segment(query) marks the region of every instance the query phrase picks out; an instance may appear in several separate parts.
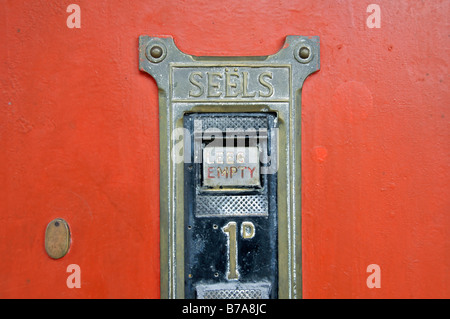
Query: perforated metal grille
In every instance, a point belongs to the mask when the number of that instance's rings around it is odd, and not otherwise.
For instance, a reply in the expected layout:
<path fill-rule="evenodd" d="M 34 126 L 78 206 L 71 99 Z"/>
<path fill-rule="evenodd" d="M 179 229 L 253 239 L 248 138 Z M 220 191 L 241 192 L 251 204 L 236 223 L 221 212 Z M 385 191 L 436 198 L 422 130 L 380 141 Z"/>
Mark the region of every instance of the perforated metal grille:
<path fill-rule="evenodd" d="M 214 128 L 218 129 L 224 132 L 227 128 L 230 129 L 241 129 L 246 130 L 252 128 L 256 130 L 263 128 L 267 128 L 268 126 L 266 117 L 255 117 L 257 116 L 247 117 L 236 116 L 230 117 L 221 116 L 219 117 L 203 117 L 195 121 L 201 120 L 203 130 Z"/>
<path fill-rule="evenodd" d="M 196 217 L 230 216 L 246 216 L 250 215 L 255 216 L 268 216 L 268 201 L 267 196 L 259 195 L 249 195 L 227 196 L 218 196 L 198 195 L 196 203 Z"/>
<path fill-rule="evenodd" d="M 257 283 L 229 283 L 207 284 L 203 284 L 197 285 L 197 298 L 200 299 L 268 299 L 270 294 L 271 286 L 269 283 L 263 282 Z"/>
<path fill-rule="evenodd" d="M 220 290 L 213 290 L 205 291 L 204 298 L 205 299 L 262 299 L 262 293 L 260 289 L 224 289 Z"/>

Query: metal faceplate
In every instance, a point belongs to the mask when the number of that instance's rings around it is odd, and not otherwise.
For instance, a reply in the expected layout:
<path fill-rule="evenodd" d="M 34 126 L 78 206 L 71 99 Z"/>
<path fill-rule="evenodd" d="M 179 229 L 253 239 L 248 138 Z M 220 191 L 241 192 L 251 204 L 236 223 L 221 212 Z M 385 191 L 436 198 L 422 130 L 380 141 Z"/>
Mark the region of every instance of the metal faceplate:
<path fill-rule="evenodd" d="M 184 183 L 185 187 L 185 239 L 184 243 L 185 257 L 185 298 L 219 298 L 223 296 L 241 298 L 247 297 L 258 298 L 276 298 L 278 293 L 277 214 L 277 171 L 266 173 L 277 163 L 273 156 L 278 152 L 275 147 L 276 113 L 226 113 L 196 113 L 186 114 L 184 118 L 184 127 L 188 129 L 191 138 L 184 142 L 194 146 L 191 150 L 191 158 L 185 165 Z M 262 162 L 259 154 L 271 156 L 270 160 Z M 231 292 L 229 284 L 236 284 L 235 291 Z M 243 129 L 243 122 L 251 129 Z M 226 128 L 226 132 L 221 132 L 220 128 Z M 250 289 L 253 293 L 243 294 Z M 215 132 L 213 137 L 207 132 Z M 199 155 L 204 155 L 200 160 Z"/>
<path fill-rule="evenodd" d="M 306 77 L 319 69 L 319 37 L 287 36 L 283 47 L 275 55 L 248 57 L 201 57 L 185 54 L 176 47 L 172 38 L 141 36 L 139 40 L 140 70 L 147 72 L 156 80 L 159 90 L 160 138 L 160 234 L 161 256 L 161 298 L 301 298 L 301 88 Z"/>

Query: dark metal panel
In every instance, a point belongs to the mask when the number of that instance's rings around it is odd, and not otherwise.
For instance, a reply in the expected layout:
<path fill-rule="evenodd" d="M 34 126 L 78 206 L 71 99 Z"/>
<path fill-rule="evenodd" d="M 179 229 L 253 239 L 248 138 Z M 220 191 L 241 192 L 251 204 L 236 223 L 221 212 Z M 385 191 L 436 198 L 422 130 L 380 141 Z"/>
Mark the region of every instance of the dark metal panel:
<path fill-rule="evenodd" d="M 235 190 L 222 189 L 206 196 L 202 183 L 202 163 L 194 163 L 194 147 L 190 147 L 191 151 L 191 163 L 185 163 L 185 200 L 185 243 L 185 297 L 190 298 L 220 296 L 229 290 L 227 283 L 235 283 L 235 294 L 225 293 L 229 297 L 240 298 L 262 296 L 277 298 L 278 294 L 277 284 L 278 280 L 277 231 L 277 174 L 268 174 L 260 175 L 261 181 L 261 188 L 250 187 L 242 188 L 237 195 Z M 223 126 L 223 121 L 231 128 L 237 128 L 245 116 L 247 126 L 251 127 L 252 120 L 256 127 L 264 118 L 265 130 L 269 130 L 275 126 L 275 115 L 269 113 L 257 114 L 242 114 L 196 113 L 185 116 L 184 125 L 191 133 L 190 143 L 195 143 L 194 124 L 194 119 L 204 119 L 208 122 L 213 122 Z M 241 203 L 251 202 L 255 195 L 264 198 L 267 205 L 264 209 L 264 215 L 252 214 L 251 209 L 247 214 L 243 214 L 244 207 L 232 206 L 223 214 L 215 214 L 214 206 L 210 207 L 210 215 L 198 214 L 198 200 L 202 201 L 205 196 L 217 202 L 226 202 L 235 197 L 242 198 Z M 230 262 L 234 253 L 236 258 L 236 269 L 234 273 L 238 278 L 229 278 Z M 241 294 L 238 287 L 245 287 L 252 283 L 255 294 Z M 199 286 L 201 290 L 216 291 L 205 295 L 197 293 Z M 236 252 L 233 251 L 233 242 L 236 246 Z M 229 239 L 233 236 L 235 240 Z"/>

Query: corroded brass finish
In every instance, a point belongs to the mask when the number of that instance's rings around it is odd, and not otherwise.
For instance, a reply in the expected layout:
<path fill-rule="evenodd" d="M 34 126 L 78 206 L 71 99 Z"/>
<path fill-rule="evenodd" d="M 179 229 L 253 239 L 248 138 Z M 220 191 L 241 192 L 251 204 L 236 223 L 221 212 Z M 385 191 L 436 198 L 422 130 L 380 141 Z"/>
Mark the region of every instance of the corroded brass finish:
<path fill-rule="evenodd" d="M 153 77 L 158 85 L 159 93 L 160 140 L 160 192 L 161 298 L 185 298 L 184 247 L 184 164 L 173 161 L 172 153 L 176 146 L 177 138 L 176 132 L 183 130 L 183 118 L 188 113 L 267 113 L 276 114 L 278 131 L 277 159 L 278 171 L 277 205 L 278 213 L 278 298 L 302 298 L 301 225 L 301 90 L 306 77 L 320 69 L 320 50 L 318 37 L 287 36 L 286 41 L 279 52 L 269 56 L 233 57 L 192 56 L 179 51 L 171 37 L 158 37 L 140 36 L 139 41 L 139 68 Z M 242 235 L 252 239 L 252 228 L 246 223 Z M 215 173 L 217 178 L 217 167 L 211 169 L 208 165 L 204 176 Z M 232 188 L 239 184 L 236 179 L 226 186 Z M 232 167 L 228 169 L 239 175 L 235 172 L 242 172 Z M 231 276 L 236 276 L 236 272 L 231 272 Z M 237 151 L 232 154 L 237 157 Z M 225 231 L 232 232 L 227 227 Z M 192 276 L 187 274 L 188 280 Z"/>
<path fill-rule="evenodd" d="M 50 222 L 47 226 L 45 234 L 45 248 L 47 253 L 50 257 L 54 259 L 58 259 L 64 257 L 67 253 L 69 249 L 70 245 L 70 230 L 68 225 L 65 220 L 60 218 L 56 218 Z"/>

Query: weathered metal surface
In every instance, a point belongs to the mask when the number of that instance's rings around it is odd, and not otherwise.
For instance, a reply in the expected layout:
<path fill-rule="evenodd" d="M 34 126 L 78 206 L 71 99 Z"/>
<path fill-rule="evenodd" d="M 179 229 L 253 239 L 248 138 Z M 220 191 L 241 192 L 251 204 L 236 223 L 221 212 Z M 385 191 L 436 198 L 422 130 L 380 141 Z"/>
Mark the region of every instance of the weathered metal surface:
<path fill-rule="evenodd" d="M 269 299 L 271 291 L 271 287 L 270 283 L 229 283 L 223 284 L 198 285 L 196 289 L 197 295 L 199 299 Z"/>
<path fill-rule="evenodd" d="M 49 223 L 46 228 L 45 235 L 45 248 L 47 253 L 50 257 L 54 259 L 58 259 L 64 257 L 67 253 L 69 249 L 70 245 L 70 230 L 68 225 L 65 220 L 60 218 L 56 218 Z"/>
<path fill-rule="evenodd" d="M 161 191 L 160 205 L 161 213 L 161 296 L 171 298 L 192 297 L 192 279 L 202 273 L 198 267 L 197 273 L 191 273 L 191 255 L 185 255 L 185 246 L 189 252 L 193 238 L 185 237 L 185 231 L 198 230 L 197 235 L 208 237 L 213 226 L 226 227 L 214 218 L 253 216 L 248 221 L 255 224 L 255 238 L 246 242 L 257 242 L 257 237 L 263 233 L 258 227 L 272 229 L 266 233 L 276 237 L 274 249 L 279 254 L 268 256 L 272 269 L 254 280 L 268 279 L 273 284 L 271 297 L 296 298 L 301 297 L 301 208 L 299 195 L 301 175 L 300 104 L 302 84 L 306 77 L 319 69 L 319 38 L 315 37 L 288 36 L 284 45 L 278 53 L 261 57 L 201 57 L 188 55 L 177 49 L 172 38 L 141 36 L 139 41 L 140 59 L 140 69 L 150 74 L 156 80 L 159 90 L 161 169 L 160 179 Z M 205 151 L 196 134 L 196 124 L 192 123 L 190 133 L 183 132 L 187 114 L 207 114 L 222 113 L 232 122 L 258 124 L 241 119 L 256 114 L 275 114 L 273 130 L 259 133 L 262 141 L 259 145 L 260 159 L 259 186 L 257 181 L 245 179 L 240 183 L 234 178 L 222 183 L 205 179 L 210 167 L 198 168 Z M 243 266 L 238 258 L 228 261 L 228 267 L 236 268 L 226 280 L 246 279 L 238 275 L 238 268 L 250 269 L 248 274 L 254 271 L 250 263 Z M 272 205 L 270 195 L 259 193 L 258 187 L 268 190 L 271 177 L 276 179 L 275 193 L 280 194 L 279 201 Z M 186 197 L 185 190 L 198 184 L 194 193 Z M 182 138 L 184 142 L 184 154 L 182 158 L 178 156 Z M 216 199 L 223 204 L 224 209 L 211 204 Z M 249 194 L 241 194 L 246 187 L 255 187 Z M 266 218 L 267 225 L 263 226 L 257 218 Z M 204 176 L 198 180 L 194 174 L 199 171 Z M 209 264 L 218 263 L 219 254 Z M 234 225 L 235 221 L 230 219 L 226 225 Z M 244 207 L 245 213 L 235 204 Z M 230 193 L 220 195 L 225 189 Z M 228 254 L 235 248 L 229 246 Z M 224 278 L 220 274 L 213 278 Z M 264 247 L 261 241 L 257 247 Z M 263 147 L 269 152 L 261 152 Z M 205 122 L 211 121 L 204 116 Z M 213 119 L 212 128 L 216 127 Z M 189 154 L 194 154 L 191 160 Z"/>
<path fill-rule="evenodd" d="M 262 153 L 268 152 L 267 145 L 274 145 L 272 130 L 276 130 L 276 115 L 272 113 L 192 113 L 184 116 L 185 128 L 189 131 L 190 143 L 200 145 L 201 152 L 196 151 L 196 147 L 191 148 L 189 163 L 185 163 L 184 184 L 185 212 L 184 216 L 185 228 L 184 241 L 185 261 L 185 298 L 219 298 L 224 295 L 237 298 L 243 298 L 259 295 L 263 298 L 276 298 L 278 294 L 278 241 L 277 174 L 260 174 L 260 164 L 262 169 L 272 163 L 261 163 Z M 228 289 L 216 287 L 235 281 L 242 286 L 268 284 L 270 291 L 261 288 L 250 295 L 242 292 L 246 289 L 239 288 L 233 293 Z M 204 122 L 223 128 L 214 128 L 215 136 L 213 140 L 206 132 L 210 126 L 201 125 L 207 129 L 201 132 L 199 122 Z M 195 162 L 196 153 L 203 153 L 203 160 Z M 242 118 L 245 118 L 247 130 L 238 127 L 242 124 Z M 202 293 L 204 287 L 209 293 Z M 226 146 L 227 144 L 244 146 Z M 212 182 L 206 183 L 211 177 Z"/>

